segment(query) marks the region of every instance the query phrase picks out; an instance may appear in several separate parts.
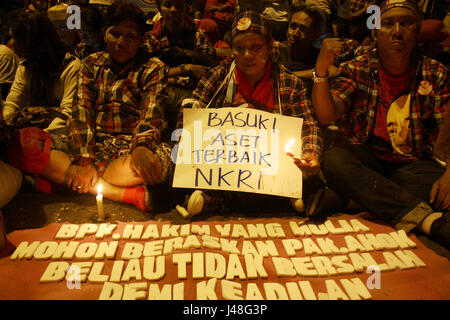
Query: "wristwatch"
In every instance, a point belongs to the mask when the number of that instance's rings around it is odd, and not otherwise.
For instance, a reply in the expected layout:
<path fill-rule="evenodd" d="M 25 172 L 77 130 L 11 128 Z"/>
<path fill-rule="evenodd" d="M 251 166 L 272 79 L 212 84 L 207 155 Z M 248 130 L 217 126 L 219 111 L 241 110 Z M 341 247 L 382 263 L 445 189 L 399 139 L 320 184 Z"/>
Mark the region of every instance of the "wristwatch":
<path fill-rule="evenodd" d="M 313 75 L 313 79 L 314 83 L 318 83 L 326 81 L 328 79 L 327 75 L 328 77 L 328 71 L 327 74 L 325 77 L 320 77 L 316 75 L 315 70 L 316 69 L 313 69 L 312 74 Z"/>

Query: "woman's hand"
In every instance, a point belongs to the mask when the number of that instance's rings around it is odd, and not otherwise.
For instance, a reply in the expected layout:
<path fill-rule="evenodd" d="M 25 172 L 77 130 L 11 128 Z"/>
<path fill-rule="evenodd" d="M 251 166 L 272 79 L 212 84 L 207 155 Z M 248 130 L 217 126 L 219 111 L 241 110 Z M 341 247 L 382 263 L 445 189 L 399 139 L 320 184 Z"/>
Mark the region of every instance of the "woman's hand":
<path fill-rule="evenodd" d="M 68 168 L 65 179 L 68 187 L 74 191 L 80 193 L 88 193 L 90 188 L 96 186 L 98 179 L 98 173 L 94 165 L 90 164 L 85 166 L 72 165 Z"/>

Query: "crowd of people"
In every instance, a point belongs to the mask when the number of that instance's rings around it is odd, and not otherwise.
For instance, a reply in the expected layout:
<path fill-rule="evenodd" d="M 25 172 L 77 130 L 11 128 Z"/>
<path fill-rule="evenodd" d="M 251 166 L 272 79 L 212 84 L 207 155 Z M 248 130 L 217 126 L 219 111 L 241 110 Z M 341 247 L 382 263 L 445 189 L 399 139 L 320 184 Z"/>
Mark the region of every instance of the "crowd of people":
<path fill-rule="evenodd" d="M 0 190 L 0 204 L 5 205 L 19 189 L 23 173 L 38 191 L 50 193 L 67 187 L 78 193 L 97 193 L 96 185 L 101 182 L 105 198 L 150 211 L 169 198 L 174 170 L 172 151 L 176 142 L 169 140 L 174 129 L 183 127 L 183 108 L 246 107 L 303 119 L 301 157 L 291 159 L 303 173 L 303 198 L 295 199 L 235 192 L 192 190 L 185 206 L 188 214 L 194 215 L 213 210 L 245 210 L 248 206 L 267 207 L 269 203 L 286 204 L 293 210 L 316 218 L 355 204 L 397 229 L 426 234 L 446 247 L 450 247 L 450 158 L 448 62 L 449 35 L 445 32 L 441 1 L 387 0 L 382 1 L 364 0 L 251 1 L 247 0 L 155 0 L 157 11 L 146 14 L 134 3 L 118 0 L 107 6 L 97 6 L 84 1 L 71 1 L 81 8 L 80 29 L 68 29 L 49 1 L 26 1 L 3 15 L 0 54 L 1 103 L 0 108 L 0 176 L 8 174 L 19 182 Z M 154 196 L 153 186 L 166 184 L 166 197 Z M 375 17 L 366 9 L 376 4 L 381 16 Z M 369 28 L 368 19 L 378 19 L 379 27 Z"/>

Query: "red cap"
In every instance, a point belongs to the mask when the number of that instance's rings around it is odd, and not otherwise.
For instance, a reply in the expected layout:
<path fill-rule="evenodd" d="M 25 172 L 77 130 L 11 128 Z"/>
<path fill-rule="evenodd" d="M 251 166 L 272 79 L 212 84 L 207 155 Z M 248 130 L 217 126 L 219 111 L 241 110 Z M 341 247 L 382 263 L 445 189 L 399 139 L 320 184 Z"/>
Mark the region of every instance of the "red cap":
<path fill-rule="evenodd" d="M 28 127 L 20 130 L 12 137 L 8 151 L 9 162 L 22 171 L 37 174 L 41 173 L 43 169 L 49 160 L 52 142 L 52 138 L 50 134 L 37 127 Z M 40 149 L 39 145 L 43 145 L 42 150 Z"/>

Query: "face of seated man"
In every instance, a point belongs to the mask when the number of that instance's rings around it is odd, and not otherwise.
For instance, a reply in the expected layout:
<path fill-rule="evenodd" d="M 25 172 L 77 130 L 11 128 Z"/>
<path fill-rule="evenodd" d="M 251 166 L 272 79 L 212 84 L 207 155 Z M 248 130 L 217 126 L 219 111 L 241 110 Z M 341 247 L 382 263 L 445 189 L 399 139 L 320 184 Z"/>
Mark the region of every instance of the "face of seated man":
<path fill-rule="evenodd" d="M 302 47 L 304 48 L 310 46 L 313 42 L 318 36 L 313 27 L 314 20 L 305 12 L 300 11 L 293 14 L 289 23 L 287 34 L 287 41 L 290 47 Z"/>
<path fill-rule="evenodd" d="M 233 54 L 238 68 L 246 77 L 249 82 L 253 84 L 261 80 L 265 73 L 267 64 L 270 58 L 271 50 L 271 43 L 264 37 L 258 34 L 250 33 L 245 33 L 236 36 L 233 40 Z"/>
<path fill-rule="evenodd" d="M 416 44 L 418 33 L 418 29 L 417 18 L 411 10 L 399 7 L 387 10 L 381 17 L 381 28 L 375 31 L 375 37 L 379 51 L 381 56 L 388 57 L 392 55 L 405 54 L 409 54 L 414 48 Z"/>
<path fill-rule="evenodd" d="M 106 47 L 113 60 L 119 64 L 123 64 L 129 61 L 134 58 L 138 51 L 142 43 L 142 38 L 139 32 L 137 25 L 134 21 L 126 20 L 112 26 L 107 29 L 105 37 Z"/>
<path fill-rule="evenodd" d="M 165 24 L 167 25 L 169 29 L 180 29 L 182 28 L 186 11 L 186 4 L 184 0 L 161 0 L 161 15 Z"/>

